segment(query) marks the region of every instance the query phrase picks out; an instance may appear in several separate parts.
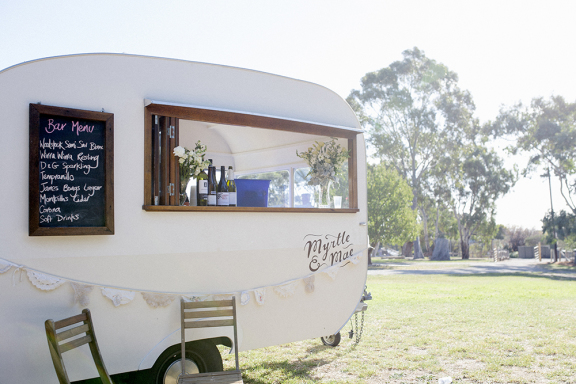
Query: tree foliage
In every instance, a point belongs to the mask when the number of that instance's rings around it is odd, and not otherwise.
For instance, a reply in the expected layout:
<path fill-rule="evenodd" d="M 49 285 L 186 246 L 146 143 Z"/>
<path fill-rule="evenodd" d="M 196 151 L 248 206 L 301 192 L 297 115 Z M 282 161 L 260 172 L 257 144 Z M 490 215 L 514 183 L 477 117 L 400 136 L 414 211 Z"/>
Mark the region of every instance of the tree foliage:
<path fill-rule="evenodd" d="M 572 248 L 576 247 L 576 215 L 570 212 L 563 210 L 560 213 L 556 212 L 554 216 L 554 220 L 552 220 L 551 212 L 548 212 L 542 220 L 543 225 L 542 229 L 545 234 L 545 239 L 548 244 L 554 244 L 558 239 L 562 241 Z M 556 239 L 554 236 L 554 230 L 556 233 Z"/>
<path fill-rule="evenodd" d="M 529 161 L 523 172 L 525 175 L 533 172 L 541 165 L 550 167 L 554 175 L 559 178 L 563 198 L 574 214 L 576 214 L 576 203 L 574 199 L 576 192 L 576 103 L 567 103 L 562 96 L 553 96 L 548 100 L 541 98 L 534 98 L 529 106 L 519 103 L 507 109 L 503 108 L 495 121 L 487 127 L 494 136 L 509 135 L 516 139 L 516 144 L 508 148 L 514 153 L 521 151 L 530 155 Z"/>
<path fill-rule="evenodd" d="M 495 201 L 509 190 L 515 181 L 513 172 L 505 170 L 498 154 L 487 146 L 487 135 L 482 133 L 479 122 L 474 116 L 475 106 L 469 92 L 458 88 L 458 76 L 442 64 L 428 58 L 417 48 L 403 52 L 404 59 L 378 71 L 369 73 L 363 77 L 361 90 L 354 90 L 347 99 L 359 116 L 360 121 L 370 134 L 368 141 L 381 161 L 393 166 L 408 183 L 413 190 L 412 209 L 420 211 L 423 221 L 425 238 L 428 233 L 429 212 L 433 202 L 450 207 L 458 226 L 463 258 L 469 258 L 468 245 L 472 236 L 493 236 L 497 232 L 494 220 Z M 419 242 L 415 241 L 415 258 Z"/>
<path fill-rule="evenodd" d="M 542 233 L 538 230 L 525 228 L 518 226 L 510 226 L 506 228 L 505 235 L 505 247 L 510 251 L 514 252 L 518 251 L 518 246 L 530 246 L 529 239 L 538 237 Z"/>
<path fill-rule="evenodd" d="M 408 184 L 393 168 L 387 167 L 382 163 L 375 166 L 369 166 L 367 175 L 368 191 L 368 230 L 370 241 L 374 243 L 378 241 L 384 244 L 401 245 L 407 241 L 413 240 L 417 236 L 418 226 L 416 220 L 416 212 L 411 209 L 413 194 Z"/>
<path fill-rule="evenodd" d="M 447 201 L 449 201 L 458 224 L 463 259 L 469 258 L 469 243 L 473 236 L 488 238 L 496 235 L 497 229 L 494 217 L 497 199 L 507 193 L 516 181 L 515 173 L 504 168 L 502 160 L 494 150 L 487 147 L 484 138 L 478 129 L 472 126 L 467 132 L 467 138 L 461 142 L 459 147 L 445 154 L 439 163 L 439 179 L 444 181 L 438 187 Z"/>
<path fill-rule="evenodd" d="M 468 92 L 461 91 L 457 86 L 458 76 L 442 64 L 426 57 L 423 51 L 415 48 L 403 52 L 403 60 L 395 62 L 380 70 L 366 74 L 361 81 L 361 90 L 353 90 L 347 100 L 357 113 L 361 122 L 370 135 L 368 140 L 381 160 L 393 166 L 397 171 L 409 184 L 413 191 L 412 209 L 417 210 L 419 197 L 427 193 L 425 186 L 439 154 L 446 146 L 446 140 L 454 137 L 461 122 L 469 120 L 468 112 L 474 109 L 472 100 Z M 419 245 L 415 241 L 415 249 L 419 249 Z"/>

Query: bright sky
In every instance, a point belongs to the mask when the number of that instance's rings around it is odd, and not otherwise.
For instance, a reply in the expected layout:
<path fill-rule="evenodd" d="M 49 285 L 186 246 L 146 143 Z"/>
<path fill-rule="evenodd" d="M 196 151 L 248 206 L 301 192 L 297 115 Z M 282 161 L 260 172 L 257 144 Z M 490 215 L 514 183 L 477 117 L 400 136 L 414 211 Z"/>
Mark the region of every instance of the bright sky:
<path fill-rule="evenodd" d="M 429 57 L 443 63 L 459 75 L 461 87 L 470 91 L 476 103 L 478 117 L 483 121 L 495 118 L 501 104 L 508 105 L 521 100 L 525 103 L 538 96 L 562 95 L 569 101 L 576 101 L 576 48 L 575 1 L 541 0 L 535 1 L 449 0 L 366 0 L 354 1 L 282 0 L 228 1 L 68 0 L 0 0 L 0 69 L 26 61 L 45 57 L 75 53 L 100 52 L 139 54 L 221 64 L 258 70 L 310 81 L 330 88 L 345 98 L 367 72 L 378 70 L 401 58 L 401 51 L 417 46 Z M 547 181 L 536 176 L 529 180 L 521 180 L 510 194 L 499 201 L 497 220 L 500 224 L 539 228 L 541 219 L 550 206 Z M 554 192 L 554 207 L 558 212 L 563 206 L 559 192 Z"/>

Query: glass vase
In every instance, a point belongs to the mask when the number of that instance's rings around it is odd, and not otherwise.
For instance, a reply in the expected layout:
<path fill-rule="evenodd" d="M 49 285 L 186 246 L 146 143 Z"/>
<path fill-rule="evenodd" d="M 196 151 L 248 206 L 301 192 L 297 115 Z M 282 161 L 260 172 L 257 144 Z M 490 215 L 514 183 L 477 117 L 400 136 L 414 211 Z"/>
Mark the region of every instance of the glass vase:
<path fill-rule="evenodd" d="M 190 178 L 186 177 L 180 177 L 180 183 L 179 200 L 179 204 L 180 206 L 189 205 L 189 200 L 186 192 L 188 183 L 189 183 Z"/>
<path fill-rule="evenodd" d="M 329 181 L 318 185 L 318 208 L 330 208 L 330 189 L 332 181 L 331 180 Z"/>

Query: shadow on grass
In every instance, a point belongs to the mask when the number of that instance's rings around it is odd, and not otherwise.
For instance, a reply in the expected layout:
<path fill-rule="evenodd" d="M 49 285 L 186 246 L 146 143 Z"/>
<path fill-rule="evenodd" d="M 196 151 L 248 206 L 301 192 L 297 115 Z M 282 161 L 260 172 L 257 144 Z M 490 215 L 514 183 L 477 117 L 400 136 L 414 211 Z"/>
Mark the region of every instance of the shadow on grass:
<path fill-rule="evenodd" d="M 150 369 L 145 370 L 129 372 L 112 375 L 111 376 L 114 384 L 153 384 L 154 381 L 152 377 L 152 373 Z M 78 381 L 73 382 L 72 384 L 101 384 L 102 382 L 99 377 L 95 378 Z"/>
<path fill-rule="evenodd" d="M 564 272 L 564 271 L 568 272 L 572 272 L 576 273 L 576 265 L 572 262 L 560 262 L 552 264 L 550 263 L 542 265 L 542 268 L 552 272 L 558 272 L 556 271 Z"/>
<path fill-rule="evenodd" d="M 572 281 L 576 281 L 576 274 L 544 274 L 525 272 L 508 272 L 496 273 L 492 272 L 490 273 L 464 274 L 454 274 L 455 277 L 507 277 L 526 277 L 540 279 L 559 280 Z"/>
<path fill-rule="evenodd" d="M 323 358 L 312 358 L 300 360 L 290 361 L 286 360 L 275 362 L 267 362 L 263 361 L 255 364 L 244 364 L 242 368 L 244 381 L 246 383 L 259 384 L 270 383 L 270 378 L 269 374 L 274 374 L 277 378 L 278 382 L 284 382 L 290 380 L 308 380 L 313 381 L 317 379 L 311 375 L 312 368 L 327 364 L 333 362 L 333 359 L 328 360 Z M 259 376 L 265 376 L 265 378 L 253 377 L 249 376 L 251 372 L 260 372 Z"/>
<path fill-rule="evenodd" d="M 496 264 L 489 264 L 491 265 L 471 266 L 464 268 L 457 268 L 448 270 L 442 269 L 429 269 L 411 270 L 393 269 L 393 275 L 452 275 L 460 277 L 479 276 L 519 276 L 557 280 L 576 280 L 576 268 L 572 269 L 561 269 L 547 268 L 543 265 L 531 266 L 500 266 Z"/>

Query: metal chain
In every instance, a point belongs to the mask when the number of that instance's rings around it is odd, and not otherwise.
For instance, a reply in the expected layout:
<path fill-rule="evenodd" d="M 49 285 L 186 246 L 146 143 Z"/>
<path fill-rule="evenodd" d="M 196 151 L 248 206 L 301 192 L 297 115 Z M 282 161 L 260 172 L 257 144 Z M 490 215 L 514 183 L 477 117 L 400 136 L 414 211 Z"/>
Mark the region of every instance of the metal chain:
<path fill-rule="evenodd" d="M 356 334 L 355 343 L 357 344 L 359 343 L 362 336 L 364 324 L 364 311 L 362 311 L 361 324 L 360 329 L 358 326 L 358 313 L 355 314 L 355 322 Z"/>

